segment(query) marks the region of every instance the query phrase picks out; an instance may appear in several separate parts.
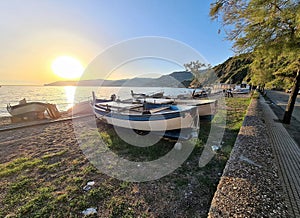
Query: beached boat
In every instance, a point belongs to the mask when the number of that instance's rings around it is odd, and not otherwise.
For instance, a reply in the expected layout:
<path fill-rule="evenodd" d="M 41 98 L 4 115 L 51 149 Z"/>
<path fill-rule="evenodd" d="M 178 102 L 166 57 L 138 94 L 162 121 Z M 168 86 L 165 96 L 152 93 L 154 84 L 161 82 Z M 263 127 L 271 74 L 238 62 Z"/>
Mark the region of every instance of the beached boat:
<path fill-rule="evenodd" d="M 92 106 L 90 101 L 82 101 L 84 102 L 80 102 L 75 104 L 70 108 L 67 111 L 68 113 L 73 115 L 74 116 L 93 114 L 93 111 Z"/>
<path fill-rule="evenodd" d="M 28 102 L 24 99 L 20 101 L 19 100 L 19 104 L 11 106 L 9 103 L 7 106 L 7 111 L 12 115 L 13 121 L 26 120 L 30 120 L 41 119 L 45 118 L 44 114 L 46 110 L 47 112 L 50 117 L 55 119 L 60 117 L 60 113 L 57 109 L 55 104 L 51 104 L 39 102 Z"/>
<path fill-rule="evenodd" d="M 213 99 L 204 100 L 202 99 L 175 99 L 174 103 L 179 105 L 196 106 L 198 110 L 198 115 L 201 117 L 212 116 L 216 114 L 217 110 L 217 100 Z"/>
<path fill-rule="evenodd" d="M 215 115 L 217 111 L 217 100 L 213 99 L 206 99 L 208 100 L 200 99 L 180 99 L 176 98 L 172 99 L 165 99 L 147 98 L 143 98 L 145 99 L 136 100 L 140 103 L 145 103 L 149 105 L 153 104 L 154 105 L 159 104 L 163 104 L 164 106 L 169 105 L 188 106 L 192 106 L 197 107 L 197 110 L 198 116 L 202 117 L 211 116 Z M 147 106 L 150 107 L 152 106 Z"/>
<path fill-rule="evenodd" d="M 206 91 L 204 90 L 196 91 L 196 89 L 195 89 L 192 94 L 192 98 L 195 98 L 193 99 L 198 98 L 203 98 L 208 97 L 208 95 Z"/>
<path fill-rule="evenodd" d="M 211 96 L 211 88 L 208 88 L 204 89 L 194 89 L 193 92 L 190 92 L 182 94 L 177 95 L 176 99 L 192 99 L 207 98 L 210 94 Z M 173 97 L 169 97 L 167 98 L 171 98 Z"/>
<path fill-rule="evenodd" d="M 120 127 L 132 129 L 136 130 L 157 132 L 163 131 L 176 130 L 181 129 L 198 128 L 197 117 L 197 108 L 192 106 L 181 106 L 177 105 L 163 104 L 165 102 L 156 102 L 156 104 L 138 103 L 133 104 L 131 103 L 124 103 L 120 101 L 105 100 L 104 99 L 102 103 L 100 99 L 97 99 L 97 101 L 94 100 L 93 108 L 95 114 L 97 118 L 103 120 L 109 124 Z"/>
<path fill-rule="evenodd" d="M 134 98 L 143 98 L 147 97 L 154 98 L 162 98 L 164 94 L 164 92 L 163 91 L 159 92 L 152 93 L 148 94 L 144 93 L 134 93 L 132 89 L 131 91 L 131 96 Z"/>
<path fill-rule="evenodd" d="M 7 106 L 7 111 L 13 116 L 17 116 L 32 115 L 36 114 L 43 113 L 45 112 L 47 108 L 47 104 L 46 104 L 39 102 L 29 102 L 31 103 L 24 102 L 20 102 L 20 104 L 12 106 L 9 103 Z"/>

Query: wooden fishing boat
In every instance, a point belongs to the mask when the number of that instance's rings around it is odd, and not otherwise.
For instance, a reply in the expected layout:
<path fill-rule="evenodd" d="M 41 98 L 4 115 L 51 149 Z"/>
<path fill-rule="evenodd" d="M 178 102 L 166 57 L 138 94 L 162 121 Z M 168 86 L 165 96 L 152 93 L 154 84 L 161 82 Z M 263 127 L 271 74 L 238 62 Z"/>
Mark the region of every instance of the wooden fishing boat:
<path fill-rule="evenodd" d="M 24 99 L 20 101 L 19 100 L 19 104 L 11 106 L 9 103 L 7 106 L 7 111 L 11 114 L 11 118 L 12 122 L 17 122 L 25 120 L 31 120 L 44 119 L 45 117 L 45 112 L 46 110 L 50 118 L 55 119 L 59 118 L 61 116 L 55 104 L 44 103 L 40 102 L 28 102 Z"/>
<path fill-rule="evenodd" d="M 134 93 L 132 89 L 131 91 L 131 96 L 134 98 L 146 98 L 144 97 L 150 98 L 148 97 L 153 98 L 162 98 L 164 94 L 164 92 L 163 91 L 159 92 L 152 93 L 148 94 L 142 93 Z"/>
<path fill-rule="evenodd" d="M 201 99 L 175 99 L 174 103 L 179 105 L 196 106 L 198 110 L 198 115 L 201 117 L 212 116 L 216 114 L 217 110 L 217 100 L 213 99 L 209 99 L 205 100 Z"/>
<path fill-rule="evenodd" d="M 72 116 L 82 115 L 93 114 L 93 110 L 91 104 L 91 102 L 89 101 L 82 101 L 84 102 L 80 102 L 75 104 L 70 108 L 67 111 L 68 113 L 74 115 Z"/>
<path fill-rule="evenodd" d="M 195 89 L 192 94 L 192 98 L 196 99 L 197 98 L 204 98 L 208 97 L 208 95 L 206 91 L 204 90 L 196 91 L 196 89 Z"/>
<path fill-rule="evenodd" d="M 165 131 L 183 129 L 194 128 L 198 128 L 197 117 L 197 108 L 192 106 L 176 105 L 165 104 L 159 103 L 155 104 L 139 103 L 131 104 L 133 103 L 124 103 L 120 101 L 105 100 L 104 99 L 102 103 L 100 99 L 97 99 L 97 101 L 94 100 L 93 106 L 94 112 L 97 118 L 103 120 L 109 124 L 120 127 L 132 129 L 136 130 L 156 132 L 157 131 Z"/>
<path fill-rule="evenodd" d="M 37 115 L 42 114 L 46 111 L 47 107 L 47 104 L 39 102 L 31 102 L 27 103 L 27 102 L 25 103 L 12 106 L 9 103 L 7 106 L 7 110 L 12 116 L 23 117 L 27 115 L 28 116 L 35 116 L 33 115 L 39 116 Z"/>
<path fill-rule="evenodd" d="M 148 107 L 152 107 L 150 105 L 162 104 L 165 106 L 169 104 L 173 105 L 184 106 L 192 106 L 197 107 L 197 110 L 198 116 L 202 117 L 211 116 L 215 115 L 217 111 L 217 100 L 213 99 L 206 99 L 208 100 L 200 99 L 176 99 L 178 98 L 170 99 L 165 99 L 147 98 L 143 98 L 145 99 L 136 100 L 141 103 L 145 103 L 149 105 Z"/>

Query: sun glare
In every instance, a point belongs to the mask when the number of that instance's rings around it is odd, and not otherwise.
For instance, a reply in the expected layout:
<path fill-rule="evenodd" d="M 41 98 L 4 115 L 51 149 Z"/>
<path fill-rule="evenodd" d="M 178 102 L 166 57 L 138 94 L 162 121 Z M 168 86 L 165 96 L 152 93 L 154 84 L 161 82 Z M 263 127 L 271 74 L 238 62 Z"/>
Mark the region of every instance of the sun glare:
<path fill-rule="evenodd" d="M 76 88 L 77 87 L 71 86 L 66 86 L 64 87 L 66 98 L 67 104 L 68 102 L 67 109 L 68 109 L 74 106 L 74 99 Z"/>
<path fill-rule="evenodd" d="M 79 79 L 82 74 L 84 70 L 84 68 L 80 62 L 80 61 L 72 57 L 68 56 L 59 56 L 61 57 L 57 57 L 52 63 L 51 67 L 54 73 L 60 77 L 64 79 Z"/>

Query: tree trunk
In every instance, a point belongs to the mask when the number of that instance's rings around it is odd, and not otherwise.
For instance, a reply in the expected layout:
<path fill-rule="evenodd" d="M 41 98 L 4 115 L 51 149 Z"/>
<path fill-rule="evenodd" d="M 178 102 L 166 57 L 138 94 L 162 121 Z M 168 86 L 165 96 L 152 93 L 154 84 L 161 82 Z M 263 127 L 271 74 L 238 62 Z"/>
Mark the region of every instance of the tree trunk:
<path fill-rule="evenodd" d="M 282 122 L 286 124 L 290 124 L 291 119 L 294 107 L 297 97 L 299 91 L 300 81 L 300 71 L 298 70 L 295 78 L 293 87 L 291 91 L 291 92 L 286 109 L 284 115 L 283 121 Z"/>

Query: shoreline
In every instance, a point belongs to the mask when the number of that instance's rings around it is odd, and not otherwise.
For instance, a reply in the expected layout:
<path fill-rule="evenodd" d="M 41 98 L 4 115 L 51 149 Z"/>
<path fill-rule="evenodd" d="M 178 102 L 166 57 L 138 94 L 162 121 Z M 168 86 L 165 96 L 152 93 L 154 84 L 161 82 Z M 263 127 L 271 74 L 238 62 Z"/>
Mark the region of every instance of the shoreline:
<path fill-rule="evenodd" d="M 30 127 L 36 125 L 40 125 L 45 124 L 62 121 L 66 120 L 71 119 L 73 118 L 72 113 L 69 113 L 65 111 L 64 112 L 60 112 L 61 116 L 60 118 L 56 119 L 51 119 L 50 117 L 46 116 L 46 118 L 38 120 L 27 121 L 17 122 L 12 122 L 11 120 L 11 116 L 4 116 L 0 117 L 0 132 L 3 131 L 7 131 L 19 128 L 25 128 Z"/>

